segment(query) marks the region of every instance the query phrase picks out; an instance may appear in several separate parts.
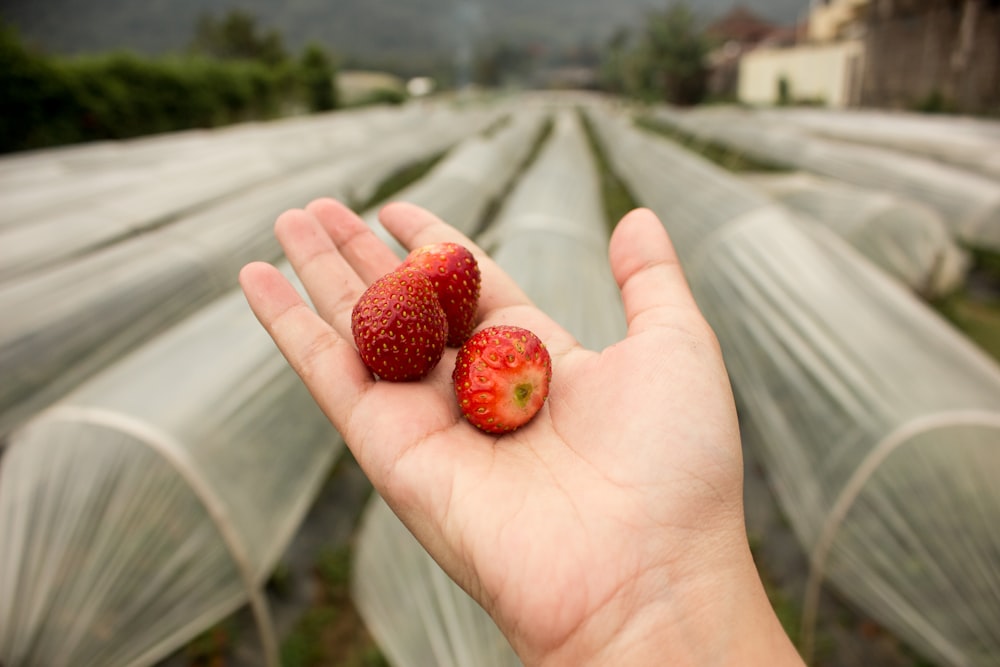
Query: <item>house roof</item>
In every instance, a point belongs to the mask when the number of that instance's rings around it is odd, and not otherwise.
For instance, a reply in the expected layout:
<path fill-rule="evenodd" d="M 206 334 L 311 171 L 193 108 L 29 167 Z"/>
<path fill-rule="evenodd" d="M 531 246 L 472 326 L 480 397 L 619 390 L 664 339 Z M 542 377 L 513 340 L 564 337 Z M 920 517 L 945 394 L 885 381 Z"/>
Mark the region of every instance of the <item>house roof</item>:
<path fill-rule="evenodd" d="M 721 41 L 735 41 L 741 43 L 756 43 L 763 40 L 779 27 L 777 24 L 772 23 L 761 17 L 743 5 L 734 5 L 731 10 L 706 27 L 706 34 Z"/>

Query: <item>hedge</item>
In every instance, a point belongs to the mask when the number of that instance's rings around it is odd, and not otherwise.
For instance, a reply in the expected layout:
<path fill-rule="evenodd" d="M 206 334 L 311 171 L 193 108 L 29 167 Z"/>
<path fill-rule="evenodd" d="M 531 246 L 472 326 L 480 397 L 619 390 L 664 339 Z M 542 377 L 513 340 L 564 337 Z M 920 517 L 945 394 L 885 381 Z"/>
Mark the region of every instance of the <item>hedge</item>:
<path fill-rule="evenodd" d="M 333 68 L 314 57 L 306 64 L 268 65 L 257 61 L 219 60 L 196 56 L 180 56 L 152 59 L 125 52 L 75 58 L 55 58 L 30 52 L 9 29 L 0 29 L 0 98 L 4 101 L 0 118 L 0 153 L 100 139 L 116 139 L 200 127 L 212 127 L 245 120 L 274 118 L 293 109 L 322 110 L 331 109 L 335 101 L 316 92 L 324 77 L 333 90 Z"/>

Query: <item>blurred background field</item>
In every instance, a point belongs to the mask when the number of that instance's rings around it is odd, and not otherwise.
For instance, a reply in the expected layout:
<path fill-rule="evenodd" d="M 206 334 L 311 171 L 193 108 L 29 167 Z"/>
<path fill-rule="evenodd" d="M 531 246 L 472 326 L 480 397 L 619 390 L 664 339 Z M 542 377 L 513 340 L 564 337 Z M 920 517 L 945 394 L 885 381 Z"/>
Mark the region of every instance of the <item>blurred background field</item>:
<path fill-rule="evenodd" d="M 606 261 L 607 237 L 622 214 L 639 204 L 654 209 L 671 233 L 699 302 L 720 339 L 733 380 L 745 436 L 747 525 L 756 561 L 778 614 L 810 665 L 992 665 L 1000 659 L 1000 346 L 1000 12 L 986 0 L 835 0 L 811 4 L 761 0 L 757 4 L 449 1 L 410 3 L 102 3 L 7 3 L 0 10 L 0 309 L 0 662 L 4 665 L 508 665 L 517 661 L 486 615 L 448 581 L 383 507 L 348 452 L 250 315 L 234 280 L 242 263 L 263 258 L 290 272 L 270 231 L 278 213 L 324 195 L 343 199 L 401 254 L 376 220 L 378 204 L 399 197 L 427 207 L 480 243 L 542 307 L 594 350 L 624 336 L 624 319 Z"/>

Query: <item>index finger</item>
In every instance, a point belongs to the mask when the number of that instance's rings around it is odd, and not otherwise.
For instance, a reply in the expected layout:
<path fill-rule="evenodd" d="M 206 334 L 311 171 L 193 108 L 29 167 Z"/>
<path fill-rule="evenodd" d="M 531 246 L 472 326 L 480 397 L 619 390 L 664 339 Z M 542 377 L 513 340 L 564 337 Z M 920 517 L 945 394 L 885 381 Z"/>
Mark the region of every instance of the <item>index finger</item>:
<path fill-rule="evenodd" d="M 239 275 L 239 281 L 249 305 L 260 323 L 272 338 L 289 364 L 302 379 L 319 405 L 340 430 L 345 426 L 347 418 L 360 398 L 375 382 L 353 345 L 309 307 L 295 289 L 276 267 L 262 262 L 253 262 L 243 267 Z"/>

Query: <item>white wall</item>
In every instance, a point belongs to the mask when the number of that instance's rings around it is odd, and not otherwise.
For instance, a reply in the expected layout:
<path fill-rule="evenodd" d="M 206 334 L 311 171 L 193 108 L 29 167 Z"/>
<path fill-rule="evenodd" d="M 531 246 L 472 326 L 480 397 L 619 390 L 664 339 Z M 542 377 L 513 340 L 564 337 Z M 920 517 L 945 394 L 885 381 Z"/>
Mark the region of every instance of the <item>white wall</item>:
<path fill-rule="evenodd" d="M 738 91 L 739 101 L 757 105 L 772 105 L 778 101 L 779 80 L 783 77 L 788 81 L 791 100 L 820 100 L 828 107 L 843 107 L 856 105 L 861 82 L 863 49 L 861 41 L 848 41 L 833 44 L 801 45 L 793 48 L 775 49 L 758 49 L 744 55 L 740 62 Z"/>

